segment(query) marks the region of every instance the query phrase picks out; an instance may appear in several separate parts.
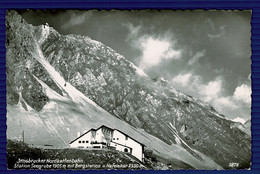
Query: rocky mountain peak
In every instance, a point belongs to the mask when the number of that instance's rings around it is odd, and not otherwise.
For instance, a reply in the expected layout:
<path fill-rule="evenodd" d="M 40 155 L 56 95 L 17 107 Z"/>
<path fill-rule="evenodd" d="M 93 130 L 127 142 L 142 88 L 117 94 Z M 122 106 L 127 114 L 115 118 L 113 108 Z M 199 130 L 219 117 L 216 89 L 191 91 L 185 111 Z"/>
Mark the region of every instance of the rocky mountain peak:
<path fill-rule="evenodd" d="M 151 79 L 140 69 L 121 55 L 111 48 L 86 36 L 74 35 L 61 35 L 51 27 L 47 25 L 35 26 L 28 24 L 14 11 L 8 11 L 6 16 L 7 22 L 7 62 L 7 94 L 9 131 L 8 136 L 13 138 L 19 134 L 13 127 L 27 128 L 23 124 L 33 129 L 37 129 L 41 126 L 57 137 L 56 139 L 46 135 L 45 139 L 58 143 L 58 138 L 65 144 L 74 136 L 79 129 L 86 130 L 85 126 L 97 126 L 105 122 L 111 126 L 117 126 L 139 137 L 140 140 L 160 156 L 172 154 L 177 149 L 183 149 L 182 153 L 188 153 L 194 161 L 193 165 L 204 163 L 203 159 L 211 159 L 224 168 L 228 168 L 229 162 L 237 161 L 242 169 L 250 166 L 250 137 L 242 131 L 236 127 L 232 126 L 233 122 L 227 119 L 215 111 L 213 107 L 190 96 L 184 94 L 169 86 L 167 81 L 162 78 Z M 22 122 L 19 126 L 15 119 L 21 119 L 16 113 L 29 123 Z M 155 142 L 161 142 L 166 149 L 157 146 Z M 31 133 L 31 142 L 35 135 Z M 89 99 L 94 103 L 90 105 Z M 33 108 L 29 112 L 27 108 Z M 28 125 L 33 122 L 37 124 Z M 76 95 L 78 100 L 74 100 Z"/>

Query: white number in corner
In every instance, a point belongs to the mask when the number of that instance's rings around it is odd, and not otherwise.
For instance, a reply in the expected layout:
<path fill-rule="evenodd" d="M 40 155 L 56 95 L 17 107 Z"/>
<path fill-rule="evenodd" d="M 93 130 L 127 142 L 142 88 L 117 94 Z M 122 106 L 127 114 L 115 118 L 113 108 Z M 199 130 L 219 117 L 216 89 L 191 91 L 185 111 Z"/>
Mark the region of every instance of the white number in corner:
<path fill-rule="evenodd" d="M 229 163 L 229 167 L 236 168 L 234 167 L 239 167 L 239 163 Z"/>

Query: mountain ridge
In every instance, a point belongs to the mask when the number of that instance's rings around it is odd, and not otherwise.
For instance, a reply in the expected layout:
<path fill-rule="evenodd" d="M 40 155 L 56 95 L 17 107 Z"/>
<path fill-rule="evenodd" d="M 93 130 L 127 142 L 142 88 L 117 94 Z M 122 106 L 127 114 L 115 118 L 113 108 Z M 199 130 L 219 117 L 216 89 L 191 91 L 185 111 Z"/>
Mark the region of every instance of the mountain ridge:
<path fill-rule="evenodd" d="M 7 84 L 7 97 L 9 121 L 16 114 L 11 112 L 17 104 L 29 105 L 35 112 L 35 118 L 38 113 L 45 116 L 43 124 L 55 132 L 66 132 L 64 126 L 72 130 L 68 123 L 82 127 L 81 125 L 98 126 L 89 122 L 93 119 L 101 123 L 100 118 L 80 118 L 89 112 L 85 107 L 86 103 L 91 104 L 93 112 L 101 114 L 105 118 L 112 118 L 98 108 L 102 108 L 121 120 L 120 124 L 124 122 L 132 126 L 134 131 L 138 131 L 153 140 L 157 138 L 156 142 L 165 143 L 171 152 L 171 146 L 181 147 L 201 161 L 199 158 L 206 159 L 205 155 L 211 158 L 223 167 L 228 169 L 228 161 L 238 160 L 242 167 L 248 167 L 250 162 L 250 140 L 248 136 L 236 128 L 231 128 L 232 121 L 225 119 L 209 105 L 168 87 L 167 85 L 156 82 L 138 71 L 137 67 L 110 48 L 97 41 L 92 41 L 89 37 L 73 35 L 62 36 L 53 29 L 45 25 L 35 27 L 26 23 L 21 23 L 22 19 L 15 14 L 8 13 L 7 18 L 7 32 L 7 51 Z M 82 123 L 64 122 L 53 127 L 54 120 L 50 121 L 46 114 L 56 107 L 60 107 L 69 113 L 72 113 L 56 100 L 71 102 L 78 104 L 71 110 L 79 113 L 70 117 L 80 119 Z M 12 36 L 15 26 L 28 30 Z M 243 151 L 239 155 L 233 154 L 237 150 L 233 143 L 239 143 L 240 148 L 243 147 Z M 15 58 L 20 52 L 29 56 L 21 56 L 24 60 Z M 193 165 L 206 167 L 202 163 L 194 160 Z M 22 110 L 16 107 L 16 112 L 26 114 L 26 109 Z M 18 66 L 23 67 L 14 72 L 11 67 Z M 56 91 L 56 99 L 47 95 Z M 69 136 L 76 135 L 75 127 Z M 15 121 L 11 121 L 8 125 L 16 125 Z M 61 119 L 72 119 L 63 115 Z M 16 60 L 17 65 L 12 64 L 12 60 Z M 29 42 L 35 40 L 34 45 Z M 152 145 L 158 149 L 157 144 Z M 64 138 L 64 133 L 59 136 Z M 21 48 L 20 43 L 25 44 Z M 36 96 L 35 91 L 40 92 Z M 59 113 L 63 111 L 57 109 Z"/>

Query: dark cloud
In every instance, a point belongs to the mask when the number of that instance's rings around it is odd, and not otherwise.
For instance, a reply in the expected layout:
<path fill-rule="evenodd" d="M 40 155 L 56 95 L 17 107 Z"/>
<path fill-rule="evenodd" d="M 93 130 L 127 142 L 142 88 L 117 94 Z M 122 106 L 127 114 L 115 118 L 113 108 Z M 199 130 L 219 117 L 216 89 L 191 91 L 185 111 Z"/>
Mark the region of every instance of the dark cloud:
<path fill-rule="evenodd" d="M 86 35 L 109 46 L 121 54 L 136 65 L 141 67 L 150 77 L 162 76 L 173 82 L 173 86 L 191 95 L 193 95 L 205 101 L 209 102 L 221 112 L 232 118 L 240 114 L 243 118 L 247 119 L 250 115 L 250 103 L 247 99 L 248 91 L 251 85 L 250 79 L 247 78 L 251 72 L 250 68 L 251 64 L 250 31 L 251 11 L 220 11 L 213 10 L 209 11 L 197 10 L 176 11 L 168 10 L 159 11 L 153 10 L 131 11 L 81 11 L 77 10 L 61 11 L 57 10 L 45 11 L 35 11 L 28 10 L 20 12 L 26 20 L 34 25 L 42 24 L 47 22 L 62 34 L 69 34 L 73 33 L 77 34 Z M 184 83 L 178 78 L 185 78 L 190 80 Z M 199 88 L 203 88 L 205 92 L 198 92 Z M 154 49 L 156 57 L 150 51 Z M 209 92 L 215 88 L 216 93 Z M 179 52 L 178 56 L 172 54 Z M 189 89 L 188 85 L 193 88 Z"/>

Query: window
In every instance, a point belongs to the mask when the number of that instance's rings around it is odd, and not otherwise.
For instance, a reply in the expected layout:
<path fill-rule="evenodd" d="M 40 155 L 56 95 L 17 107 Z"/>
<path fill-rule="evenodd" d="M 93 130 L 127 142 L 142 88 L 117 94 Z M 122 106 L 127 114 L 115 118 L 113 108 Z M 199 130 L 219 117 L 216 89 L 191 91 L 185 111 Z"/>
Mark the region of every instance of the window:
<path fill-rule="evenodd" d="M 115 138 L 112 139 L 115 140 Z"/>
<path fill-rule="evenodd" d="M 82 143 L 85 143 L 85 141 L 82 141 Z"/>
<path fill-rule="evenodd" d="M 86 141 L 86 143 L 89 143 L 89 141 Z"/>
<path fill-rule="evenodd" d="M 125 139 L 128 140 L 128 136 L 127 135 Z"/>
<path fill-rule="evenodd" d="M 119 140 L 119 138 L 116 139 Z"/>
<path fill-rule="evenodd" d="M 81 143 L 81 141 L 78 142 Z"/>

